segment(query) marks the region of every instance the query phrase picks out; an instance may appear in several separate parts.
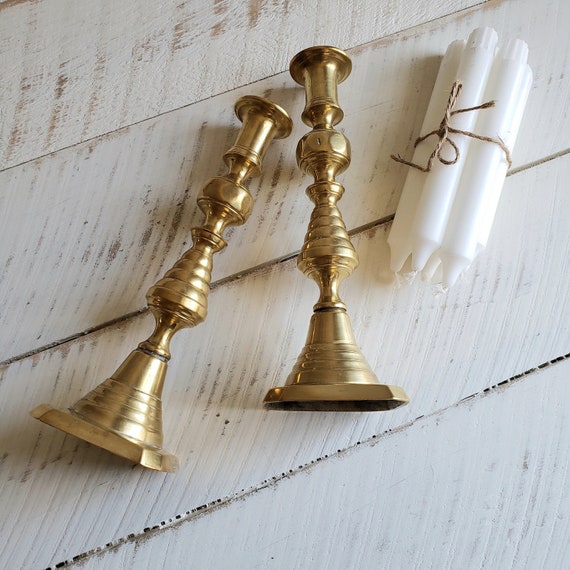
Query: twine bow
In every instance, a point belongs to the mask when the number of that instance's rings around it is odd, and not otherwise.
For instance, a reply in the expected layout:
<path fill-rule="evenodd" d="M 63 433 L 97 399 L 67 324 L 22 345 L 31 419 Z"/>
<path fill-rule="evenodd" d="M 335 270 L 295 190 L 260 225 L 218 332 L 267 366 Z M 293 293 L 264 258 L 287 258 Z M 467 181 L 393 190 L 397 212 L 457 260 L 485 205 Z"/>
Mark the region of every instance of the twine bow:
<path fill-rule="evenodd" d="M 504 152 L 509 168 L 512 163 L 510 151 L 504 142 L 500 137 L 495 138 L 484 136 L 468 131 L 457 129 L 450 126 L 451 118 L 455 115 L 461 113 L 490 108 L 495 106 L 495 101 L 491 100 L 476 106 L 453 110 L 462 88 L 462 81 L 456 80 L 453 84 L 448 100 L 444 116 L 438 128 L 428 133 L 417 138 L 414 144 L 414 149 L 423 141 L 434 135 L 438 136 L 438 141 L 435 148 L 430 155 L 426 167 L 407 161 L 398 155 L 391 155 L 391 159 L 424 172 L 430 172 L 435 158 L 445 165 L 453 165 L 460 159 L 460 152 L 456 143 L 450 138 L 449 134 L 459 134 L 498 145 Z M 450 160 L 443 157 L 442 152 L 443 148 L 446 143 L 454 150 L 454 157 Z"/>

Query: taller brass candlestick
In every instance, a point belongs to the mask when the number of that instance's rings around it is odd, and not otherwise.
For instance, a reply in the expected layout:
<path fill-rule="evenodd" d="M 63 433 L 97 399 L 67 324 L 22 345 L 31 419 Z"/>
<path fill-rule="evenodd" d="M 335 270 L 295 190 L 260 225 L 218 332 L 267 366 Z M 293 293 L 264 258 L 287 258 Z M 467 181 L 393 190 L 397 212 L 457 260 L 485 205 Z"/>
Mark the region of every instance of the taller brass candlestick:
<path fill-rule="evenodd" d="M 334 47 L 318 46 L 301 51 L 291 61 L 290 72 L 294 80 L 306 89 L 306 105 L 301 119 L 314 129 L 302 138 L 297 146 L 296 157 L 300 169 L 314 177 L 314 183 L 307 188 L 307 193 L 314 205 L 308 230 L 298 261 L 298 268 L 317 283 L 320 293 L 310 324 L 306 343 L 284 386 L 269 390 L 264 401 L 266 406 L 273 409 L 338 411 L 378 411 L 392 409 L 408 402 L 408 397 L 402 388 L 380 384 L 356 344 L 346 307 L 339 296 L 339 285 L 358 265 L 357 254 L 350 240 L 337 204 L 344 192 L 343 186 L 335 180 L 336 176 L 346 170 L 350 162 L 350 145 L 345 136 L 333 128 L 343 119 L 343 112 L 338 103 L 337 86 L 351 73 L 351 62 L 346 53 Z"/>
<path fill-rule="evenodd" d="M 226 226 L 244 224 L 252 211 L 253 199 L 243 184 L 249 177 L 260 175 L 262 160 L 272 139 L 287 137 L 292 129 L 292 121 L 284 110 L 267 100 L 252 95 L 238 99 L 235 108 L 236 114 L 243 124 L 235 144 L 223 155 L 229 172 L 207 182 L 198 198 L 198 203 L 205 216 L 204 225 L 192 229 L 193 245 L 171 269 L 147 293 L 147 302 L 156 322 L 154 333 L 131 353 L 113 375 L 77 402 L 66 412 L 44 404 L 35 408 L 30 413 L 39 420 L 146 467 L 161 471 L 175 471 L 178 466 L 177 458 L 162 449 L 163 436 L 161 396 L 170 353 L 169 347 L 172 336 L 182 328 L 196 326 L 206 318 L 213 259 L 213 254 L 221 250 L 227 245 L 222 236 Z"/>

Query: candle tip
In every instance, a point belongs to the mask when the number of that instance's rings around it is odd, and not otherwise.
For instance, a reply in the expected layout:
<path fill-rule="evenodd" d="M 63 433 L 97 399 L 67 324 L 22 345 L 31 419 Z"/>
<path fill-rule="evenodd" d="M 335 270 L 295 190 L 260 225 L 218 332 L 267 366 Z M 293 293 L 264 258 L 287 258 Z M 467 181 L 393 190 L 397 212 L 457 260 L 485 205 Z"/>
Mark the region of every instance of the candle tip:
<path fill-rule="evenodd" d="M 443 286 L 448 288 L 454 285 L 462 273 L 470 265 L 470 260 L 466 257 L 454 255 L 444 255 L 442 262 L 442 266 L 443 270 L 442 275 L 442 280 Z"/>
<path fill-rule="evenodd" d="M 498 41 L 498 34 L 493 28 L 487 27 L 483 27 L 473 30 L 471 33 L 468 40 L 468 48 L 477 48 L 487 50 L 494 50 Z"/>
<path fill-rule="evenodd" d="M 518 62 L 522 64 L 526 63 L 528 58 L 529 48 L 527 43 L 520 39 L 510 39 L 506 45 L 501 51 L 500 57 L 505 60 L 512 60 Z"/>
<path fill-rule="evenodd" d="M 424 268 L 422 272 L 422 279 L 427 282 L 431 282 L 435 275 L 437 270 L 441 268 L 441 260 L 438 254 L 434 253 L 429 259 Z"/>
<path fill-rule="evenodd" d="M 466 44 L 466 40 L 458 39 L 460 40 L 455 40 L 449 44 L 444 58 L 448 59 L 451 57 L 460 56 L 465 48 Z"/>
<path fill-rule="evenodd" d="M 432 240 L 424 239 L 419 239 L 415 240 L 412 249 L 412 261 L 411 265 L 413 271 L 422 271 L 427 262 L 439 245 L 440 244 Z"/>
<path fill-rule="evenodd" d="M 390 268 L 395 274 L 401 271 L 404 264 L 410 255 L 410 251 L 404 248 L 397 246 L 400 244 L 391 243 L 388 241 L 390 249 Z"/>

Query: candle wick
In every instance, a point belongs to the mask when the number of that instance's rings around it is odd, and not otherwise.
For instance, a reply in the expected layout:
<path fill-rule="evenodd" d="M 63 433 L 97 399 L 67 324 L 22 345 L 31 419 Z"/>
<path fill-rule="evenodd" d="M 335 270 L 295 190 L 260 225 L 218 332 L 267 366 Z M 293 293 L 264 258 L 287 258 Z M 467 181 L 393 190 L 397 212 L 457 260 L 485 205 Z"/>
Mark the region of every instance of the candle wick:
<path fill-rule="evenodd" d="M 456 80 L 453 84 L 448 100 L 444 115 L 438 128 L 423 135 L 418 137 L 414 144 L 414 148 L 430 137 L 435 135 L 439 138 L 436 146 L 430 155 L 426 167 L 403 159 L 400 155 L 390 155 L 393 160 L 427 173 L 432 170 L 434 160 L 436 159 L 444 165 L 452 165 L 458 162 L 460 155 L 459 149 L 455 142 L 450 138 L 449 134 L 459 134 L 498 145 L 503 151 L 509 168 L 512 164 L 511 153 L 503 140 L 499 137 L 495 138 L 481 135 L 472 132 L 454 128 L 450 125 L 451 119 L 455 114 L 486 109 L 496 106 L 494 100 L 488 101 L 476 106 L 458 109 L 454 109 L 458 98 L 462 88 L 462 81 Z M 442 150 L 447 143 L 452 149 L 454 154 L 452 159 L 446 159 L 442 154 Z"/>

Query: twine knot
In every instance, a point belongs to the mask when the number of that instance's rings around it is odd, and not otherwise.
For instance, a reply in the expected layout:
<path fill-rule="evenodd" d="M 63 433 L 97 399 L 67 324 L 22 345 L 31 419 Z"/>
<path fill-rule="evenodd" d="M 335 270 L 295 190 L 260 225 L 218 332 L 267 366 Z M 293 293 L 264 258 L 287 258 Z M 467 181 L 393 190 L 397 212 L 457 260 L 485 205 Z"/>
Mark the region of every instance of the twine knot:
<path fill-rule="evenodd" d="M 462 81 L 456 80 L 453 84 L 448 100 L 444 115 L 438 128 L 431 131 L 417 138 L 414 144 L 414 149 L 422 142 L 434 135 L 438 137 L 438 141 L 434 149 L 430 155 L 426 166 L 422 166 L 413 162 L 407 161 L 398 155 L 391 155 L 391 159 L 424 172 L 430 172 L 435 159 L 445 165 L 453 165 L 460 159 L 460 152 L 456 143 L 449 137 L 450 133 L 459 134 L 498 145 L 503 150 L 509 169 L 512 164 L 511 153 L 503 140 L 499 137 L 495 138 L 484 136 L 468 131 L 458 129 L 451 127 L 450 122 L 452 117 L 457 114 L 467 112 L 490 108 L 495 106 L 495 100 L 488 101 L 477 106 L 459 109 L 454 109 L 458 98 L 462 88 Z M 442 155 L 442 151 L 446 143 L 453 151 L 454 155 L 452 159 L 447 159 Z"/>

